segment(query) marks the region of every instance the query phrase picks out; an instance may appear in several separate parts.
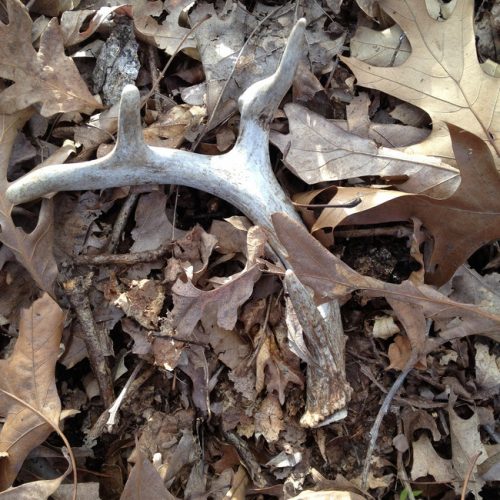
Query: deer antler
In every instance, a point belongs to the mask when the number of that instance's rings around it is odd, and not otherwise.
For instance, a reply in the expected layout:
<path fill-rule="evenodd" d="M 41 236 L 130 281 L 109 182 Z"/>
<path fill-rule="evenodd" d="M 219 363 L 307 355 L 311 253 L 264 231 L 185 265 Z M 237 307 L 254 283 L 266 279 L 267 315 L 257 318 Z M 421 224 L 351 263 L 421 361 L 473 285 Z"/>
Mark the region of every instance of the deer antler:
<path fill-rule="evenodd" d="M 206 191 L 231 203 L 255 223 L 267 229 L 271 244 L 287 266 L 285 254 L 274 233 L 271 216 L 275 212 L 285 212 L 300 223 L 300 218 L 273 174 L 268 151 L 269 127 L 275 111 L 291 85 L 301 56 L 306 22 L 301 18 L 291 32 L 285 51 L 276 72 L 267 78 L 252 85 L 239 98 L 239 107 L 241 115 L 239 136 L 233 149 L 224 155 L 212 156 L 160 147 L 150 147 L 144 143 L 141 126 L 139 90 L 130 84 L 124 88 L 120 103 L 117 143 L 112 152 L 100 159 L 79 163 L 47 166 L 31 172 L 11 184 L 6 195 L 12 203 L 20 204 L 54 192 L 73 190 L 93 190 L 122 186 L 152 184 L 170 184 L 183 185 Z M 308 385 L 307 410 L 301 424 L 311 427 L 324 423 L 345 406 L 350 397 L 350 388 L 345 379 L 343 330 L 338 313 L 334 317 L 336 344 L 339 348 L 327 355 L 315 355 L 315 366 L 308 368 Z M 319 348 L 329 352 L 332 338 L 321 342 L 320 337 L 333 328 L 318 328 L 301 321 L 306 337 L 311 342 L 324 344 L 310 350 L 316 354 Z M 315 306 L 307 290 L 294 282 L 291 298 L 299 311 Z M 320 386 L 335 387 L 335 397 L 331 398 L 332 390 L 317 390 Z M 318 312 L 313 311 L 310 316 L 316 324 Z"/>

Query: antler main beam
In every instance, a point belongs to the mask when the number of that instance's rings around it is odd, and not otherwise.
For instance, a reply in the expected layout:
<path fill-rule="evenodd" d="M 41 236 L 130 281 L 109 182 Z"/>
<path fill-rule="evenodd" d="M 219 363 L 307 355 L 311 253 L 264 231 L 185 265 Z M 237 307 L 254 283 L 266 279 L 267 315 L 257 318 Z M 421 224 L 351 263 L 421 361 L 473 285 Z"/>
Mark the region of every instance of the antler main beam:
<path fill-rule="evenodd" d="M 270 243 L 288 268 L 283 249 L 276 237 L 270 216 L 276 212 L 284 212 L 296 220 L 301 222 L 290 201 L 277 181 L 272 170 L 268 148 L 270 123 L 276 110 L 292 83 L 298 64 L 302 57 L 306 21 L 302 19 L 295 24 L 278 68 L 271 76 L 252 85 L 242 94 L 238 102 L 241 116 L 239 136 L 233 149 L 224 155 L 212 156 L 159 147 L 149 147 L 144 141 L 141 126 L 139 90 L 134 86 L 126 86 L 121 97 L 118 124 L 118 137 L 116 145 L 111 153 L 99 159 L 87 162 L 48 166 L 32 171 L 10 185 L 6 194 L 10 201 L 17 204 L 33 200 L 54 192 L 76 190 L 96 190 L 113 187 L 152 184 L 167 184 L 184 185 L 211 193 L 231 203 L 255 223 L 267 229 Z M 345 379 L 344 338 L 337 302 L 329 309 L 336 314 L 330 314 L 323 320 L 318 315 L 308 291 L 296 281 L 291 287 L 290 296 L 296 310 L 301 312 L 301 322 L 307 342 L 316 343 L 314 365 L 308 366 L 307 405 L 306 412 L 300 423 L 306 427 L 315 427 L 345 413 L 345 406 L 350 396 L 351 390 Z M 337 346 L 336 350 L 329 349 L 333 341 Z M 328 327 L 317 326 L 322 320 Z"/>
<path fill-rule="evenodd" d="M 291 85 L 302 51 L 305 27 L 305 20 L 301 19 L 294 27 L 278 68 L 273 75 L 252 85 L 240 96 L 239 105 L 241 116 L 240 133 L 234 148 L 224 155 L 210 156 L 185 151 L 145 145 L 141 127 L 139 90 L 134 85 L 127 85 L 122 92 L 118 122 L 118 139 L 113 151 L 100 159 L 86 162 L 47 166 L 30 172 L 12 184 L 7 191 L 7 196 L 10 201 L 17 204 L 33 200 L 54 192 L 74 190 L 96 190 L 114 187 L 151 184 L 170 184 L 183 185 L 202 190 L 222 198 L 235 206 L 255 223 L 271 229 L 270 214 L 281 210 L 298 220 L 295 210 L 273 174 L 268 153 L 269 125 L 278 106 Z"/>

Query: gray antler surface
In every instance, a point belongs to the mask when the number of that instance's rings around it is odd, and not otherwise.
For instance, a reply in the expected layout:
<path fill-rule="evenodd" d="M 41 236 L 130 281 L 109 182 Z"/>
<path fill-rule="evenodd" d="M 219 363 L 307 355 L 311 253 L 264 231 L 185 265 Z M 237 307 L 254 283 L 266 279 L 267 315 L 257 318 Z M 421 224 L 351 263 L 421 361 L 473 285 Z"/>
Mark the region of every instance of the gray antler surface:
<path fill-rule="evenodd" d="M 238 103 L 241 115 L 239 136 L 233 149 L 224 155 L 210 156 L 185 151 L 145 145 L 141 128 L 140 97 L 137 87 L 129 85 L 123 91 L 120 103 L 117 144 L 111 153 L 99 159 L 87 162 L 48 166 L 32 171 L 10 185 L 7 191 L 8 199 L 17 205 L 55 192 L 73 190 L 95 190 L 113 187 L 150 184 L 171 184 L 188 186 L 211 193 L 231 203 L 255 223 L 267 229 L 271 244 L 287 266 L 285 254 L 273 230 L 271 215 L 276 212 L 284 212 L 301 222 L 289 199 L 277 181 L 272 170 L 268 148 L 270 123 L 278 106 L 291 85 L 299 62 L 303 55 L 305 20 L 301 19 L 295 24 L 280 63 L 274 74 L 250 86 L 241 96 Z M 315 356 L 314 366 L 308 367 L 307 406 L 302 425 L 312 427 L 325 423 L 344 408 L 350 397 L 350 388 L 345 380 L 344 357 L 344 336 L 338 313 L 334 322 L 321 319 L 307 290 L 295 280 L 292 285 L 288 284 L 291 299 L 297 311 L 301 315 L 304 334 Z M 318 326 L 319 321 L 326 321 L 328 325 Z"/>

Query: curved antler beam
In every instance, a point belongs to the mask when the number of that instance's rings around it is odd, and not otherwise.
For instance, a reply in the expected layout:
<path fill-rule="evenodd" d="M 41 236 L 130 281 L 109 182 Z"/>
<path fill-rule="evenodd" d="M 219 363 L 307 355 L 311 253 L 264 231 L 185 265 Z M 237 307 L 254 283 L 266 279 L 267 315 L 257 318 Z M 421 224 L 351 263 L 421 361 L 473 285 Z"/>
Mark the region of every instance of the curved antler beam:
<path fill-rule="evenodd" d="M 79 163 L 47 166 L 31 172 L 11 184 L 7 191 L 8 200 L 16 204 L 27 202 L 54 192 L 73 190 L 95 190 L 113 187 L 150 184 L 174 184 L 187 186 L 205 191 L 224 199 L 235 206 L 255 223 L 272 230 L 270 216 L 273 212 L 282 211 L 299 220 L 295 210 L 273 174 L 268 153 L 269 125 L 274 113 L 291 84 L 302 53 L 305 27 L 305 19 L 300 19 L 293 29 L 279 66 L 273 75 L 252 85 L 240 96 L 241 127 L 238 139 L 233 149 L 224 155 L 214 156 L 202 155 L 190 152 L 146 145 L 141 128 L 139 89 L 130 84 L 123 89 L 120 105 L 117 142 L 112 152 L 100 159 Z"/>
<path fill-rule="evenodd" d="M 284 212 L 301 222 L 290 201 L 275 178 L 270 161 L 268 148 L 270 123 L 277 108 L 291 85 L 301 56 L 306 22 L 301 18 L 291 32 L 285 51 L 276 72 L 267 78 L 252 85 L 241 96 L 238 103 L 241 115 L 239 136 L 233 149 L 224 155 L 212 156 L 146 145 L 141 129 L 140 96 L 137 87 L 129 85 L 123 91 L 120 103 L 117 144 L 111 153 L 99 159 L 87 162 L 47 166 L 31 172 L 11 184 L 7 191 L 7 197 L 15 204 L 26 202 L 54 192 L 73 190 L 95 190 L 113 187 L 150 184 L 169 184 L 184 185 L 208 192 L 230 202 L 255 223 L 267 229 L 271 244 L 286 265 L 285 253 L 276 237 L 270 216 L 275 212 Z M 351 390 L 345 378 L 344 339 L 338 303 L 331 304 L 329 308 L 323 307 L 325 315 L 321 318 L 308 291 L 288 273 L 287 288 L 307 339 L 313 345 L 314 363 L 308 366 L 307 410 L 300 423 L 307 427 L 316 427 L 345 414 L 344 408 L 350 396 Z M 330 349 L 333 342 L 337 349 Z"/>

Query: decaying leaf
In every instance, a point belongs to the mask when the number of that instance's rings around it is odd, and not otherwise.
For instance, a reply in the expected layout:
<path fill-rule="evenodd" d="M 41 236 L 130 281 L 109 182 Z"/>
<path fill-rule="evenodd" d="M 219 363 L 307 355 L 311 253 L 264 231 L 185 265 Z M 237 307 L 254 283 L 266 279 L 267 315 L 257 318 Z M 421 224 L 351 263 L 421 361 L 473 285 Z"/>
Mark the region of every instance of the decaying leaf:
<path fill-rule="evenodd" d="M 361 137 L 343 129 L 333 122 L 297 104 L 286 104 L 285 109 L 289 122 L 290 134 L 284 135 L 275 133 L 271 135 L 273 141 L 286 155 L 283 160 L 291 170 L 308 184 L 364 176 L 391 176 L 404 175 L 409 177 L 408 181 L 398 186 L 401 190 L 419 193 L 432 192 L 434 196 L 450 195 L 456 186 L 459 171 L 437 158 L 422 155 L 410 154 L 386 147 L 379 147 L 373 140 Z"/>
<path fill-rule="evenodd" d="M 65 314 L 48 294 L 44 294 L 41 298 L 35 301 L 30 308 L 22 311 L 19 329 L 19 336 L 11 356 L 5 360 L 0 360 L 0 415 L 6 419 L 0 433 L 0 452 L 7 452 L 8 456 L 2 459 L 2 466 L 0 470 L 0 491 L 11 486 L 26 457 L 31 450 L 43 442 L 53 430 L 59 426 L 61 406 L 55 383 L 55 366 L 59 353 L 59 344 L 61 339 Z M 6 392 L 14 395 L 44 415 L 46 421 L 26 406 L 8 396 Z"/>
<path fill-rule="evenodd" d="M 138 447 L 136 450 L 136 462 L 130 473 L 119 500 L 145 500 L 155 498 L 169 500 L 175 500 L 175 498 L 166 488 L 160 475 L 157 470 Z"/>
<path fill-rule="evenodd" d="M 279 239 L 288 252 L 290 261 L 297 276 L 305 285 L 311 287 L 323 301 L 328 298 L 344 298 L 353 291 L 360 290 L 365 297 L 383 296 L 394 307 L 400 321 L 405 325 L 406 318 L 398 313 L 398 303 L 417 306 L 428 319 L 443 320 L 443 328 L 440 332 L 441 337 L 449 339 L 474 334 L 488 335 L 496 339 L 500 339 L 500 316 L 474 305 L 458 303 L 448 298 L 429 285 L 417 284 L 409 280 L 396 284 L 386 283 L 376 279 L 359 274 L 326 249 L 308 233 L 306 229 L 284 214 L 278 213 L 273 215 L 273 223 Z M 432 348 L 432 340 L 428 339 L 428 348 Z"/>
<path fill-rule="evenodd" d="M 195 287 L 191 281 L 184 282 L 178 279 L 172 288 L 174 305 L 172 316 L 174 320 L 174 326 L 179 334 L 183 336 L 190 336 L 198 321 L 205 315 L 210 315 L 212 310 L 216 311 L 217 325 L 226 330 L 230 330 L 236 325 L 238 308 L 251 297 L 254 285 L 261 275 L 261 270 L 255 260 L 263 254 L 266 239 L 263 230 L 257 226 L 253 226 L 247 234 L 247 263 L 245 269 L 229 278 L 224 278 L 221 285 L 213 290 L 204 291 Z"/>
<path fill-rule="evenodd" d="M 365 26 L 359 26 L 355 34 L 351 39 L 350 49 L 352 57 L 371 65 L 384 67 L 391 66 L 399 66 L 408 58 L 411 52 L 411 46 L 401 29 L 398 25 L 394 25 L 382 31 L 377 31 L 370 29 Z"/>
<path fill-rule="evenodd" d="M 154 39 L 159 48 L 163 49 L 169 55 L 174 54 L 178 48 L 184 51 L 193 57 L 197 56 L 196 44 L 194 34 L 189 34 L 189 29 L 180 25 L 180 17 L 183 11 L 192 3 L 191 0 L 167 0 L 166 2 L 145 0 L 134 1 L 133 12 L 134 23 L 137 30 L 141 33 Z M 153 17 L 158 17 L 162 15 L 165 10 L 168 14 L 162 25 Z M 179 43 L 186 38 L 182 45 Z"/>
<path fill-rule="evenodd" d="M 456 412 L 453 407 L 457 397 L 450 397 L 448 409 L 450 424 L 450 430 L 452 453 L 452 459 L 453 467 L 457 476 L 462 482 L 466 477 L 472 467 L 471 475 L 467 484 L 467 490 L 473 492 L 476 498 L 481 498 L 479 492 L 484 484 L 484 480 L 480 478 L 477 470 L 477 466 L 484 462 L 488 457 L 486 450 L 481 441 L 481 437 L 479 431 L 479 421 L 477 413 L 473 412 L 472 417 L 465 419 L 461 418 Z M 456 486 L 456 492 L 460 491 L 462 485 L 459 482 Z"/>
<path fill-rule="evenodd" d="M 43 200 L 38 222 L 34 230 L 29 234 L 17 227 L 11 217 L 13 206 L 7 199 L 5 192 L 9 185 L 7 176 L 10 152 L 17 133 L 23 126 L 32 113 L 29 109 L 10 115 L 0 115 L 0 241 L 10 249 L 17 259 L 28 271 L 36 283 L 44 290 L 51 292 L 53 284 L 57 276 L 58 270 L 52 251 L 53 239 L 52 204 L 51 200 Z"/>
<path fill-rule="evenodd" d="M 429 438 L 426 434 L 422 434 L 419 438 L 412 443 L 413 463 L 411 471 L 411 478 L 414 480 L 429 475 L 433 476 L 436 481 L 443 482 L 450 482 L 455 479 L 455 475 L 451 461 L 440 457 L 435 450 Z"/>
<path fill-rule="evenodd" d="M 285 426 L 283 419 L 283 412 L 277 397 L 269 393 L 262 402 L 258 411 L 255 416 L 255 423 L 256 427 L 255 431 L 257 438 L 261 435 L 270 443 L 277 441 L 279 436 L 280 431 L 284 430 Z"/>
<path fill-rule="evenodd" d="M 163 286 L 157 281 L 150 279 L 144 279 L 140 280 L 132 280 L 127 291 L 120 294 L 112 303 L 122 309 L 127 316 L 133 318 L 137 321 L 144 327 L 148 329 L 156 327 L 163 304 L 165 298 Z"/>
<path fill-rule="evenodd" d="M 31 45 L 31 28 L 32 22 L 26 9 L 19 0 L 7 0 L 9 24 L 0 23 L 0 76 L 15 83 L 0 93 L 0 113 L 13 113 L 36 103 L 41 103 L 41 115 L 48 116 L 62 112 L 77 111 L 89 113 L 102 106 L 90 93 L 72 60 L 64 54 L 63 39 L 57 19 L 52 20 L 41 36 L 39 53 Z"/>
<path fill-rule="evenodd" d="M 404 220 L 417 217 L 432 234 L 434 241 L 431 255 L 426 267 L 426 282 L 438 285 L 443 285 L 476 249 L 500 237 L 500 177 L 489 149 L 481 139 L 452 125 L 449 125 L 453 148 L 462 179 L 460 186 L 448 199 L 436 199 L 421 195 L 411 195 L 393 191 L 371 190 L 364 188 L 338 188 L 338 193 L 330 203 L 338 203 L 340 196 L 343 200 L 355 198 L 358 192 L 362 202 L 353 208 L 328 208 L 324 210 L 312 230 L 328 227 L 335 227 L 339 224 L 370 224 Z"/>
<path fill-rule="evenodd" d="M 473 21 L 474 4 L 468 0 L 457 0 L 452 14 L 443 22 L 434 19 L 428 14 L 425 1 L 411 0 L 404 2 L 397 0 L 381 0 L 378 5 L 397 22 L 406 35 L 410 43 L 412 52 L 406 61 L 395 67 L 377 67 L 353 58 L 341 58 L 354 73 L 359 85 L 380 90 L 424 109 L 431 117 L 434 122 L 443 121 L 465 128 L 491 145 L 500 157 L 500 107 L 498 78 L 491 76 L 483 71 L 477 59 Z"/>

